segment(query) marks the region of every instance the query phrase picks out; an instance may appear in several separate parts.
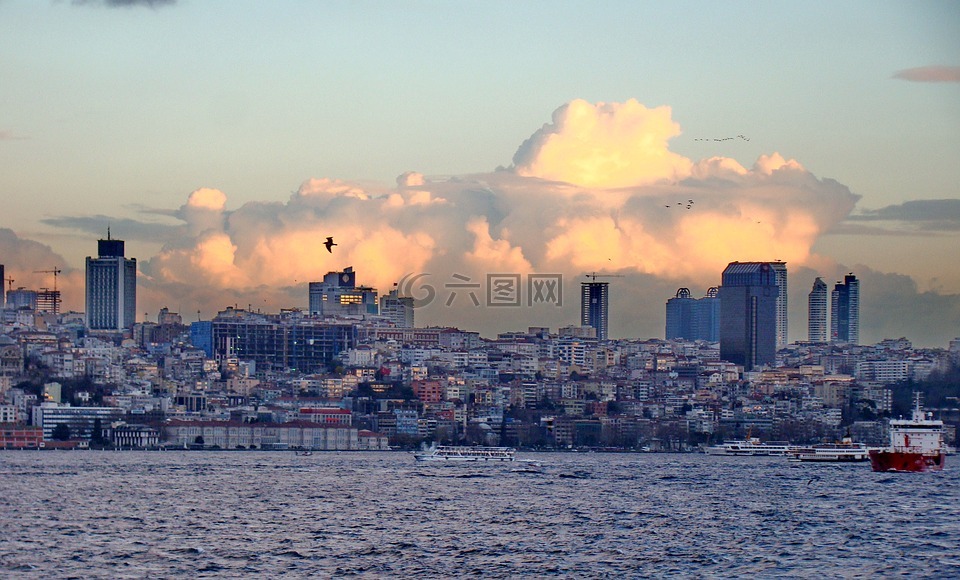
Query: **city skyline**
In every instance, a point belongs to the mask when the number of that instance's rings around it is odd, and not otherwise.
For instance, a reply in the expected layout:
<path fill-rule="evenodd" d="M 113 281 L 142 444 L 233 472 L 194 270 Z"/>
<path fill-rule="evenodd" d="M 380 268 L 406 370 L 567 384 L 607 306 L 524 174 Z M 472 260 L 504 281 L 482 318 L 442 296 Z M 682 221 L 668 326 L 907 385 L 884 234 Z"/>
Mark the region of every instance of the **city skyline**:
<path fill-rule="evenodd" d="M 407 275 L 422 274 L 438 290 L 457 275 L 482 282 L 489 273 L 563 274 L 563 307 L 474 308 L 461 297 L 448 309 L 441 300 L 417 311 L 417 325 L 443 324 L 481 330 L 487 336 L 536 324 L 558 327 L 576 323 L 578 285 L 590 271 L 624 276 L 610 283 L 610 337 L 661 337 L 664 326 L 663 302 L 681 286 L 701 291 L 718 284 L 723 266 L 732 261 L 785 261 L 790 267 L 789 342 L 806 339 L 806 296 L 816 276 L 832 281 L 853 270 L 862 282 L 860 339 L 863 344 L 904 335 L 922 346 L 944 346 L 960 326 L 960 268 L 938 258 L 959 246 L 960 170 L 950 161 L 960 155 L 960 43 L 955 34 L 960 18 L 948 4 L 815 4 L 789 11 L 761 5 L 732 7 L 679 3 L 667 8 L 614 2 L 588 10 L 578 4 L 348 5 L 289 4 L 285 9 L 238 2 L 217 11 L 200 3 L 24 2 L 0 2 L 8 96 L 0 124 L 5 210 L 0 218 L 0 259 L 15 288 L 50 288 L 54 280 L 44 270 L 58 269 L 64 310 L 83 310 L 83 258 L 108 226 L 127 242 L 127 255 L 138 257 L 138 321 L 165 308 L 207 319 L 231 304 L 271 310 L 307 306 L 307 283 L 352 264 L 382 296 Z M 464 33 L 451 36 L 447 21 L 469 22 Z M 321 244 L 328 235 L 338 242 L 329 254 Z"/>

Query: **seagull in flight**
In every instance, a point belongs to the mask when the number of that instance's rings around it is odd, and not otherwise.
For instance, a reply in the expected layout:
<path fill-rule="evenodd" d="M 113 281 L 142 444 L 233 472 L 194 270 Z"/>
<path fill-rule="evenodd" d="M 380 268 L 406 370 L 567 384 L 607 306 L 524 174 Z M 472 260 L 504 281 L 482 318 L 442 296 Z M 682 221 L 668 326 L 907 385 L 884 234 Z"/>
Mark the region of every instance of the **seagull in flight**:
<path fill-rule="evenodd" d="M 332 247 L 337 245 L 339 245 L 333 242 L 333 237 L 327 237 L 325 242 L 324 244 L 326 248 L 329 253 L 332 253 Z"/>

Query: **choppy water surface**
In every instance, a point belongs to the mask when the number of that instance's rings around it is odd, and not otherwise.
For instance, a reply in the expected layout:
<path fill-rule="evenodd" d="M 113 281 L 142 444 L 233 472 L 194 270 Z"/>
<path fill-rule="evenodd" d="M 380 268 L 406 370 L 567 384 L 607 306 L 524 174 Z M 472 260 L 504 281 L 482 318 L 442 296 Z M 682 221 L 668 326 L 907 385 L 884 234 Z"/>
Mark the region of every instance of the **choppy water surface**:
<path fill-rule="evenodd" d="M 900 576 L 943 578 L 960 576 L 960 470 L 952 464 L 938 474 L 876 474 L 866 465 L 795 464 L 779 458 L 728 458 L 699 455 L 623 454 L 526 454 L 544 462 L 542 473 L 517 472 L 506 466 L 416 465 L 408 453 L 320 453 L 305 457 L 276 452 L 115 452 L 0 452 L 0 577 L 80 577 L 84 578 L 290 576 L 484 576 L 639 577 L 643 576 L 760 577 L 807 576 L 845 577 Z"/>

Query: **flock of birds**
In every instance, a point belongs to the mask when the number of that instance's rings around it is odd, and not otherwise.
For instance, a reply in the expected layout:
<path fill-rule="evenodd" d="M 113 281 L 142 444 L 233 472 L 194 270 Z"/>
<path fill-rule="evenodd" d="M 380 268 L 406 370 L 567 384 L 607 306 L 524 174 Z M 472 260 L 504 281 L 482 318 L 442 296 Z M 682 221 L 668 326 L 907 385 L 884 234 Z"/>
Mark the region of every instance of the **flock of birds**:
<path fill-rule="evenodd" d="M 732 140 L 739 139 L 746 141 L 750 141 L 751 139 L 741 134 L 734 137 L 714 138 L 695 138 L 694 141 L 705 141 L 720 142 Z"/>
<path fill-rule="evenodd" d="M 684 209 L 690 210 L 694 204 L 694 200 L 689 199 L 685 202 L 677 202 L 676 205 L 681 206 L 686 208 Z M 663 207 L 668 208 L 676 207 L 673 205 L 668 204 Z"/>

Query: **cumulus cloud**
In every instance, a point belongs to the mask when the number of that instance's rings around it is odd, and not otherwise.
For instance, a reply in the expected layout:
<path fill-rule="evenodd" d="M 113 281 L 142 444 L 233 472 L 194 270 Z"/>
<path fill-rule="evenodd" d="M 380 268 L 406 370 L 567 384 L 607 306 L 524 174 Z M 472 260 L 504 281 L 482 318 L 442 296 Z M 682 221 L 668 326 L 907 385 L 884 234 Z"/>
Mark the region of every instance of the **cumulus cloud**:
<path fill-rule="evenodd" d="M 438 301 L 417 313 L 419 324 L 455 324 L 488 332 L 540 323 L 558 326 L 577 322 L 576 298 L 584 273 L 596 271 L 622 275 L 611 295 L 636 312 L 618 317 L 610 331 L 635 336 L 662 335 L 661 306 L 635 307 L 643 287 L 672 294 L 676 285 L 714 287 L 725 264 L 733 260 L 784 260 L 794 268 L 818 260 L 810 251 L 818 237 L 847 218 L 859 198 L 840 183 L 812 175 L 798 162 L 770 151 L 747 168 L 735 159 L 716 157 L 693 161 L 669 150 L 669 139 L 681 132 L 668 107 L 649 109 L 635 101 L 592 104 L 578 100 L 556 109 L 551 120 L 519 147 L 511 169 L 433 180 L 413 171 L 399 175 L 395 186 L 378 189 L 348 181 L 325 178 L 308 179 L 285 201 L 253 202 L 228 210 L 228 191 L 196 189 L 172 215 L 181 221 L 178 238 L 168 241 L 157 255 L 141 261 L 145 293 L 177 296 L 181 303 L 206 301 L 199 307 L 208 314 L 233 302 L 273 308 L 307 305 L 306 283 L 350 265 L 357 269 L 359 282 L 387 291 L 406 274 L 427 273 L 421 280 L 438 290 Z M 452 312 L 444 309 L 449 284 L 470 278 L 482 303 L 487 273 L 562 274 L 567 308 L 545 306 L 525 310 L 465 308 Z M 321 245 L 328 235 L 338 243 L 331 254 Z"/>
<path fill-rule="evenodd" d="M 892 78 L 914 82 L 943 83 L 943 82 L 952 83 L 960 82 L 960 66 L 927 66 L 901 70 L 896 72 Z"/>
<path fill-rule="evenodd" d="M 5 265 L 4 277 L 13 279 L 12 288 L 24 288 L 30 290 L 38 290 L 42 288 L 52 289 L 54 285 L 53 275 L 42 270 L 61 270 L 56 279 L 57 289 L 61 291 L 64 310 L 83 310 L 84 276 L 82 271 L 70 267 L 64 259 L 49 246 L 32 240 L 19 237 L 14 231 L 6 228 L 0 228 L 0 264 Z M 5 289 L 10 288 L 7 280 L 2 282 Z"/>
<path fill-rule="evenodd" d="M 575 100 L 557 109 L 553 114 L 552 123 L 545 124 L 520 146 L 513 159 L 516 172 L 520 175 L 570 183 L 586 187 L 625 187 L 643 185 L 663 180 L 674 181 L 689 174 L 691 161 L 668 150 L 667 141 L 680 134 L 680 126 L 671 119 L 671 108 L 664 106 L 649 109 L 632 98 L 624 103 L 603 103 L 591 104 L 583 100 Z"/>

